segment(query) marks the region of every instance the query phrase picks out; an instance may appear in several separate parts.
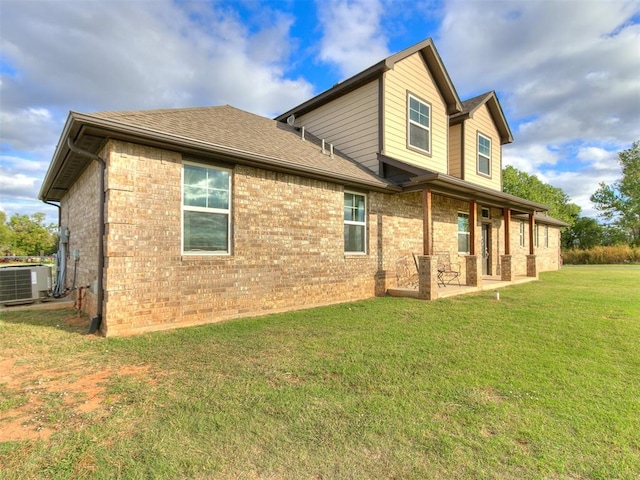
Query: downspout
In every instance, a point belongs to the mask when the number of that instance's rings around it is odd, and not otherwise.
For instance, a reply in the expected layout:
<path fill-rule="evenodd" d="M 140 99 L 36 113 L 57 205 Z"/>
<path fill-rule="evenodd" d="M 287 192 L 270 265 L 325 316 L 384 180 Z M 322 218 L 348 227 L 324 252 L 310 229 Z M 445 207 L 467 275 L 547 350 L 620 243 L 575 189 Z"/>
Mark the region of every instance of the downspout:
<path fill-rule="evenodd" d="M 77 147 L 69 137 L 66 142 L 70 150 L 75 153 L 98 162 L 100 170 L 99 203 L 99 222 L 98 255 L 97 295 L 97 313 L 91 322 L 89 333 L 93 333 L 99 329 L 102 321 L 103 301 L 104 248 L 105 220 L 104 210 L 105 204 L 105 177 L 106 163 L 101 157 L 97 155 Z"/>
<path fill-rule="evenodd" d="M 43 203 L 56 207 L 58 210 L 58 228 L 60 228 L 61 224 L 61 208 L 59 204 L 57 204 L 44 200 L 43 199 Z"/>

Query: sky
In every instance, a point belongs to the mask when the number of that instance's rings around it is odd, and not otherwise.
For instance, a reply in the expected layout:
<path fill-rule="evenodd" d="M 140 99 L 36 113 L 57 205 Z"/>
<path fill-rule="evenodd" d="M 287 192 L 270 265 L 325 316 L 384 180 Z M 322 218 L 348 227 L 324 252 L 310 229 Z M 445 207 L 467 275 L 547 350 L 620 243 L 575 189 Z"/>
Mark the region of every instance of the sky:
<path fill-rule="evenodd" d="M 45 212 L 48 223 L 57 223 L 57 209 L 36 199 L 69 111 L 86 112 L 189 107 L 227 104 L 272 118 L 387 57 L 431 36 L 461 100 L 495 89 L 516 141 L 503 148 L 503 162 L 563 190 L 582 210 L 583 217 L 598 215 L 589 199 L 601 181 L 609 184 L 622 176 L 617 155 L 640 138 L 640 0 L 529 0 L 525 1 L 461 0 L 199 0 L 0 0 L 0 210 L 10 215 Z"/>

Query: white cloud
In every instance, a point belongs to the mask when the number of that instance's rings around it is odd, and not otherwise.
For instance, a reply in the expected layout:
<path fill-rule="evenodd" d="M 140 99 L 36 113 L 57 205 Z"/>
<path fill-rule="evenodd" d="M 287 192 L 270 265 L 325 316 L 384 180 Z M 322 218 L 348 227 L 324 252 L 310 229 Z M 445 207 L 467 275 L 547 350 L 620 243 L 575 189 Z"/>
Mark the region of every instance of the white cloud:
<path fill-rule="evenodd" d="M 619 176 L 619 168 L 615 160 L 618 152 L 640 137 L 640 25 L 631 19 L 640 13 L 640 3 L 632 0 L 611 2 L 591 1 L 481 1 L 453 0 L 445 4 L 445 16 L 439 32 L 438 46 L 452 79 L 463 99 L 486 90 L 496 89 L 515 136 L 515 143 L 504 148 L 504 162 L 563 189 L 588 214 L 594 214 L 589 198 L 601 181 L 610 182 Z M 476 29 L 474 36 L 469 36 L 469 25 L 483 25 L 488 28 Z"/>
<path fill-rule="evenodd" d="M 293 18 L 287 14 L 261 8 L 249 26 L 234 10 L 233 6 L 201 2 L 174 2 L 167 0 L 148 2 L 111 1 L 107 2 L 67 1 L 45 2 L 3 0 L 0 18 L 0 96 L 0 119 L 1 137 L 0 178 L 1 204 L 7 213 L 50 209 L 35 199 L 69 110 L 84 112 L 231 104 L 258 114 L 272 116 L 312 96 L 314 88 L 307 80 L 286 76 L 291 52 L 289 37 Z"/>
<path fill-rule="evenodd" d="M 319 55 L 321 61 L 335 65 L 342 76 L 346 78 L 363 70 L 388 56 L 387 39 L 380 25 L 383 12 L 382 4 L 377 0 L 331 0 L 318 2 L 317 7 L 320 21 L 323 31 Z"/>
<path fill-rule="evenodd" d="M 146 2 L 3 2 L 2 47 L 6 60 L 20 75 L 3 75 L 2 85 L 3 109 L 14 110 L 27 107 L 66 110 L 136 109 L 233 103 L 252 112 L 269 115 L 311 96 L 312 88 L 306 80 L 285 78 L 284 72 L 289 53 L 286 46 L 292 19 L 284 14 L 269 16 L 266 23 L 251 32 L 230 9 L 216 9 L 216 4 L 188 3 L 181 6 L 167 0 L 156 0 L 151 6 Z"/>

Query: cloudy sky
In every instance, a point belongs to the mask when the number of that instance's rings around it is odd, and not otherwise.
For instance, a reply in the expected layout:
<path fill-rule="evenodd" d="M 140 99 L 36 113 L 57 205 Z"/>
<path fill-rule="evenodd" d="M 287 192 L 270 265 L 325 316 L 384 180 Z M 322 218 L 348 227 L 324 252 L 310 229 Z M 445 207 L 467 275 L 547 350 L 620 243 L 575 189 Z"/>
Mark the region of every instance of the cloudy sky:
<path fill-rule="evenodd" d="M 564 190 L 588 217 L 596 214 L 588 199 L 601 181 L 610 183 L 620 176 L 616 153 L 640 139 L 640 2 L 619 0 L 474 1 L 470 0 L 215 0 L 211 1 L 169 0 L 0 0 L 0 209 L 10 214 L 46 212 L 48 221 L 57 222 L 57 210 L 38 201 L 37 194 L 69 111 L 90 112 L 103 110 L 164 108 L 229 104 L 270 118 L 392 54 L 431 36 L 462 100 L 490 90 L 496 90 L 516 140 L 504 149 L 504 161 Z"/>

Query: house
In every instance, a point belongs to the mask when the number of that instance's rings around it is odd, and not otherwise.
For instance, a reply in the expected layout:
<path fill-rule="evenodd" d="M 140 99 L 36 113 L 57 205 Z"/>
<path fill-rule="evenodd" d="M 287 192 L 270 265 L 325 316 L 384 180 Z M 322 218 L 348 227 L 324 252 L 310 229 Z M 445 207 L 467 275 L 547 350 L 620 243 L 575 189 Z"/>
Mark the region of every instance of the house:
<path fill-rule="evenodd" d="M 271 120 L 229 106 L 84 114 L 70 112 L 39 194 L 41 200 L 58 205 L 67 255 L 65 288 L 84 293 L 83 305 L 103 334 L 111 336 L 208 323 L 231 318 L 350 301 L 381 295 L 407 281 L 397 267 L 399 260 L 418 253 L 420 273 L 419 298 L 434 299 L 438 296 L 436 252 L 445 251 L 462 266 L 461 281 L 468 285 L 480 285 L 488 275 L 508 281 L 560 267 L 560 228 L 566 225 L 543 214 L 548 207 L 502 192 L 502 146 L 514 140 L 494 91 L 461 102 L 430 38 L 388 58 Z"/>

